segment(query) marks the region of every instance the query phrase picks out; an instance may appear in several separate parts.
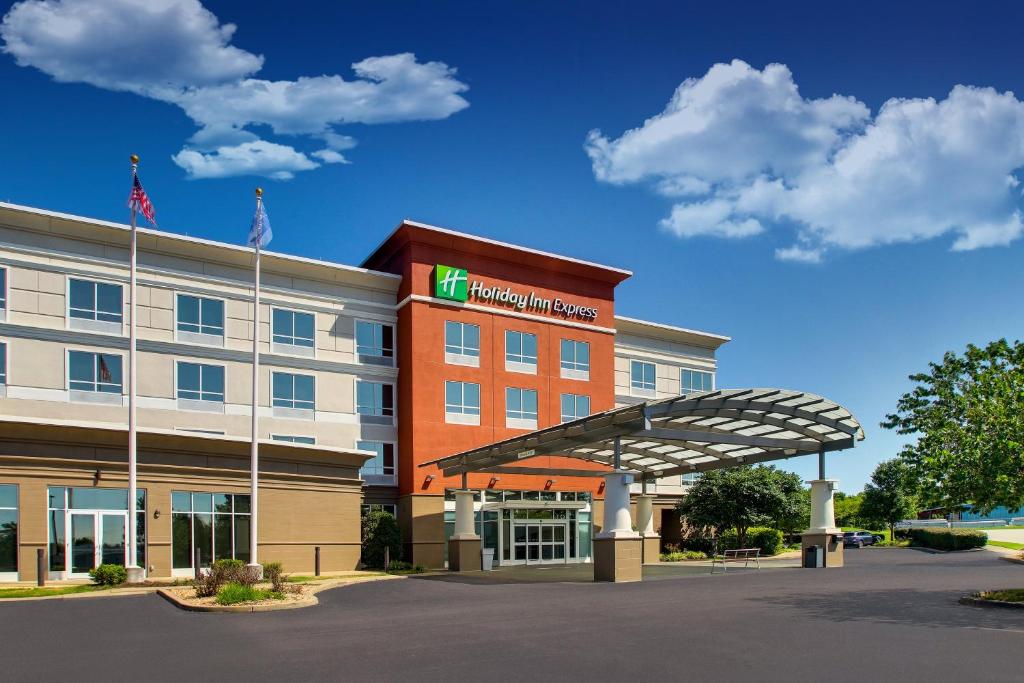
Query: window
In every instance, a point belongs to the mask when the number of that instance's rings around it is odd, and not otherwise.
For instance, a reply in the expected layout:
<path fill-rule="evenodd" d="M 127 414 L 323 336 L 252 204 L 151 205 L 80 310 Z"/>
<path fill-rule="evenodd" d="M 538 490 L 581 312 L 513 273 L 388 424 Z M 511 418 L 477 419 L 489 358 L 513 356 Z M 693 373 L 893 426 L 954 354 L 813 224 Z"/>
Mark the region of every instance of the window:
<path fill-rule="evenodd" d="M 69 389 L 73 392 L 82 392 L 120 395 L 122 391 L 122 357 L 114 354 L 77 351 L 68 351 L 68 363 Z"/>
<path fill-rule="evenodd" d="M 374 441 L 356 441 L 356 449 L 377 453 L 374 458 L 365 462 L 360 471 L 360 477 L 370 483 L 394 483 L 396 474 L 395 447 L 393 443 L 389 443 Z"/>
<path fill-rule="evenodd" d="M 85 280 L 69 279 L 69 325 L 74 328 L 120 333 L 123 320 L 123 294 L 122 285 Z"/>
<path fill-rule="evenodd" d="M 306 375 L 278 372 L 272 372 L 272 404 L 275 409 L 282 409 L 308 411 L 315 411 L 315 377 L 311 375 Z"/>
<path fill-rule="evenodd" d="M 709 372 L 698 371 L 696 370 L 682 369 L 680 381 L 681 387 L 680 393 L 686 393 L 702 391 L 712 391 L 713 385 L 713 374 Z"/>
<path fill-rule="evenodd" d="M 384 424 L 392 425 L 394 414 L 394 388 L 391 384 L 362 380 L 356 380 L 356 395 L 357 413 L 361 416 L 360 420 L 365 423 Z"/>
<path fill-rule="evenodd" d="M 222 343 L 224 335 L 224 304 L 222 300 L 206 298 L 183 294 L 177 294 L 176 314 L 177 322 L 177 331 L 181 340 L 205 343 Z"/>
<path fill-rule="evenodd" d="M 568 422 L 580 418 L 590 415 L 590 396 L 570 394 L 561 394 L 561 422 Z"/>
<path fill-rule="evenodd" d="M 506 369 L 512 371 L 536 373 L 537 359 L 537 336 L 533 334 L 507 330 L 505 334 L 506 352 Z"/>
<path fill-rule="evenodd" d="M 506 388 L 506 426 L 517 428 L 535 428 L 538 414 L 537 391 L 528 389 L 512 388 Z"/>
<path fill-rule="evenodd" d="M 4 319 L 6 317 L 7 305 L 7 270 L 3 268 L 0 268 L 0 319 Z"/>
<path fill-rule="evenodd" d="M 199 550 L 199 562 L 201 567 L 208 567 L 217 559 L 236 559 L 249 562 L 250 524 L 250 495 L 239 494 L 173 491 L 171 500 L 172 520 L 172 574 L 188 576 L 194 572 L 195 549 Z"/>
<path fill-rule="evenodd" d="M 451 321 L 445 321 L 445 356 L 446 362 L 452 364 L 469 365 L 475 367 L 479 367 L 480 343 L 480 329 L 478 325 Z"/>
<path fill-rule="evenodd" d="M 365 504 L 361 505 L 361 515 L 365 517 L 372 512 L 384 512 L 396 517 L 396 504 L 380 504 L 374 503 L 372 504 Z"/>
<path fill-rule="evenodd" d="M 446 422 L 464 424 L 479 425 L 480 411 L 480 384 L 456 381 L 445 381 L 445 406 Z"/>
<path fill-rule="evenodd" d="M 7 343 L 0 343 L 0 385 L 7 385 Z"/>
<path fill-rule="evenodd" d="M 274 345 L 289 347 L 283 350 L 289 353 L 297 353 L 301 355 L 311 355 L 314 347 L 315 329 L 315 319 L 314 314 L 281 309 L 272 309 L 272 341 Z"/>
<path fill-rule="evenodd" d="M 656 388 L 656 367 L 654 363 L 645 362 L 634 360 L 631 363 L 631 387 L 634 395 L 654 397 Z"/>
<path fill-rule="evenodd" d="M 562 339 L 560 345 L 560 358 L 561 376 L 564 378 L 589 380 L 590 360 L 589 343 L 567 339 Z"/>
<path fill-rule="evenodd" d="M 18 486 L 11 484 L 0 484 L 0 578 L 7 580 L 17 580 L 18 558 Z"/>
<path fill-rule="evenodd" d="M 196 402 L 207 402 L 224 405 L 225 400 L 225 370 L 223 366 L 178 361 L 177 366 L 177 397 L 179 401 Z M 197 407 L 195 406 L 178 406 L 182 407 Z"/>
<path fill-rule="evenodd" d="M 394 347 L 394 341 L 393 326 L 380 323 L 358 320 L 355 324 L 356 352 L 359 362 L 383 365 L 393 365 Z"/>
<path fill-rule="evenodd" d="M 310 436 L 292 435 L 273 434 L 271 438 L 276 441 L 300 444 L 315 445 L 316 442 L 315 437 Z"/>

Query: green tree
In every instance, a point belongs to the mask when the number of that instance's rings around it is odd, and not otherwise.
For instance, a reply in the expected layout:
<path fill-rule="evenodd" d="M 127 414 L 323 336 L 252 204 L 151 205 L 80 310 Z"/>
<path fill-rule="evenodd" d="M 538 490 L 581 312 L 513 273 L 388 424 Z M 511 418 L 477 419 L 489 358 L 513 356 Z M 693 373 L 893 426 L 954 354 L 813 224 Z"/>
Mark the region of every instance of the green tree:
<path fill-rule="evenodd" d="M 866 485 L 860 510 L 860 516 L 872 526 L 881 523 L 889 527 L 891 541 L 894 537 L 894 528 L 896 523 L 913 515 L 916 510 L 916 481 L 912 468 L 902 459 L 896 458 L 879 463 L 871 477 L 871 482 Z"/>
<path fill-rule="evenodd" d="M 811 501 L 809 489 L 804 487 L 802 478 L 794 473 L 776 470 L 777 480 L 785 500 L 780 507 L 772 516 L 772 526 L 790 537 L 808 528 L 810 523 Z"/>
<path fill-rule="evenodd" d="M 798 490 L 802 488 L 799 478 L 782 472 L 771 466 L 744 466 L 707 472 L 695 483 L 677 508 L 688 524 L 699 527 L 713 527 L 720 531 L 726 528 L 735 528 L 740 547 L 745 545 L 747 532 L 750 527 L 775 523 L 782 519 L 790 523 L 798 516 L 799 497 Z"/>
<path fill-rule="evenodd" d="M 898 400 L 896 412 L 887 416 L 881 426 L 917 438 L 916 442 L 905 447 L 900 455 L 914 467 L 927 495 L 924 502 L 931 506 L 952 509 L 963 503 L 971 503 L 984 515 L 1000 505 L 1016 511 L 1024 505 L 1024 344 L 1001 339 L 981 348 L 970 344 L 963 355 L 947 352 L 940 363 L 930 363 L 928 372 L 909 376 L 917 385 Z"/>
<path fill-rule="evenodd" d="M 860 511 L 864 496 L 863 493 L 853 494 L 846 494 L 842 492 L 836 492 L 834 496 L 834 507 L 836 524 L 841 527 L 857 526 L 861 526 L 860 515 Z"/>
<path fill-rule="evenodd" d="M 362 561 L 365 566 L 373 568 L 384 568 L 385 548 L 389 548 L 389 557 L 391 561 L 399 560 L 402 546 L 401 533 L 395 517 L 389 513 L 381 511 L 373 511 L 362 517 Z"/>

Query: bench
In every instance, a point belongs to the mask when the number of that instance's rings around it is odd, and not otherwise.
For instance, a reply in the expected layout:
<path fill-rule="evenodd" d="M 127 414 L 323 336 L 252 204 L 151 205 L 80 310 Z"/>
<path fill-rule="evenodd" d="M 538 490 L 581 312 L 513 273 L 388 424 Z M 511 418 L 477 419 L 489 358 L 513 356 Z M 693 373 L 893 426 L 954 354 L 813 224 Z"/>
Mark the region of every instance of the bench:
<path fill-rule="evenodd" d="M 750 561 L 755 562 L 755 568 L 759 569 L 759 560 L 760 548 L 742 548 L 726 550 L 721 554 L 714 554 L 712 558 L 711 573 L 715 573 L 715 567 L 720 564 L 724 573 L 725 572 L 727 563 L 734 563 L 743 562 L 745 568 L 749 566 Z"/>

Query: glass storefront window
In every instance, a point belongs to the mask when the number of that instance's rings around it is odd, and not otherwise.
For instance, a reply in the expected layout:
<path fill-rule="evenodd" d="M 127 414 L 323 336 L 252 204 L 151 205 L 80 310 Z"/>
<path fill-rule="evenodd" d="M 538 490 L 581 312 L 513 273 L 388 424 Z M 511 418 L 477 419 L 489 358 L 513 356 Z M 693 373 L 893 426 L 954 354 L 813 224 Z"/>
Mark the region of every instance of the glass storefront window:
<path fill-rule="evenodd" d="M 18 569 L 18 485 L 0 485 L 0 573 L 16 573 Z"/>
<path fill-rule="evenodd" d="M 128 489 L 114 488 L 72 487 L 52 486 L 48 488 L 48 522 L 49 566 L 51 572 L 83 573 L 102 562 L 126 564 L 128 519 L 124 513 L 128 508 Z M 146 489 L 137 489 L 136 562 L 139 566 L 146 567 Z M 72 532 L 69 539 L 67 532 L 70 524 Z"/>
<path fill-rule="evenodd" d="M 215 560 L 233 558 L 249 562 L 250 502 L 248 495 L 237 494 L 172 491 L 172 567 L 177 570 L 194 570 L 195 549 L 199 549 L 199 567 L 209 567 Z"/>

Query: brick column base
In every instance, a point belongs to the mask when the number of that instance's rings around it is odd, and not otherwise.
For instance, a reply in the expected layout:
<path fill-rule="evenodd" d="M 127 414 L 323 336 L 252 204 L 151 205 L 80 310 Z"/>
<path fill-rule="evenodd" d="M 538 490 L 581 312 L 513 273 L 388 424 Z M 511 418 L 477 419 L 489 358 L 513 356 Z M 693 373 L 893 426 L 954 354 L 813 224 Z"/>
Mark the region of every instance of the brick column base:
<path fill-rule="evenodd" d="M 461 572 L 482 571 L 482 560 L 481 556 L 482 544 L 481 539 L 477 537 L 468 539 L 450 539 L 448 547 L 448 567 L 450 571 Z"/>
<path fill-rule="evenodd" d="M 642 581 L 642 562 L 643 544 L 640 536 L 635 537 L 605 538 L 595 538 L 593 542 L 594 551 L 593 564 L 595 581 L 623 582 Z"/>

